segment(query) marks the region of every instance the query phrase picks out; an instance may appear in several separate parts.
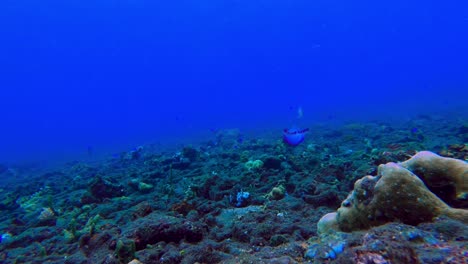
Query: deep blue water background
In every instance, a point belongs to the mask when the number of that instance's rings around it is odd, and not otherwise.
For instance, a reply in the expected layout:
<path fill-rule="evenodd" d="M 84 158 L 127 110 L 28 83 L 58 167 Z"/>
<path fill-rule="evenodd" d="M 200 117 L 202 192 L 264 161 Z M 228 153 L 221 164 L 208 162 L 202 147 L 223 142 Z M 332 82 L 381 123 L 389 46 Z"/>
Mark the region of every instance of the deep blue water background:
<path fill-rule="evenodd" d="M 271 131 L 281 137 L 281 130 L 294 124 L 305 127 L 318 122 L 356 122 L 375 119 L 397 121 L 421 114 L 447 113 L 464 118 L 468 117 L 468 1 L 383 1 L 305 0 L 288 1 L 268 0 L 173 0 L 169 1 L 129 0 L 125 1 L 91 0 L 2 0 L 0 4 L 0 162 L 16 162 L 22 160 L 48 160 L 86 158 L 88 146 L 92 146 L 96 153 L 107 154 L 151 142 L 167 143 L 184 142 L 210 136 L 210 129 L 239 128 L 244 131 Z M 294 119 L 299 105 L 303 108 L 304 116 L 301 120 Z"/>

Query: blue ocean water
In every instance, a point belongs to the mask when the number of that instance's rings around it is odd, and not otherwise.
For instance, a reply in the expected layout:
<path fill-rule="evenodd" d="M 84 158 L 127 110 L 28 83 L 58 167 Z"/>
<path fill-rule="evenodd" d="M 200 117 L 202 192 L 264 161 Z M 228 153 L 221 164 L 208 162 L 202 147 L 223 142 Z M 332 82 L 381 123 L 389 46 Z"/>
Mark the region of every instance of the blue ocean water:
<path fill-rule="evenodd" d="M 464 1 L 388 1 L 298 0 L 294 1 L 262 0 L 230 0 L 220 1 L 198 0 L 151 1 L 145 0 L 81 0 L 59 1 L 3 0 L 0 4 L 0 162 L 85 158 L 90 147 L 97 155 L 105 155 L 150 142 L 165 144 L 188 142 L 209 136 L 213 129 L 238 128 L 244 131 L 271 131 L 281 137 L 282 129 L 294 125 L 307 126 L 314 123 L 371 120 L 403 120 L 419 114 L 447 114 L 464 118 L 468 117 L 468 3 Z M 303 119 L 296 120 L 298 108 L 303 110 Z"/>

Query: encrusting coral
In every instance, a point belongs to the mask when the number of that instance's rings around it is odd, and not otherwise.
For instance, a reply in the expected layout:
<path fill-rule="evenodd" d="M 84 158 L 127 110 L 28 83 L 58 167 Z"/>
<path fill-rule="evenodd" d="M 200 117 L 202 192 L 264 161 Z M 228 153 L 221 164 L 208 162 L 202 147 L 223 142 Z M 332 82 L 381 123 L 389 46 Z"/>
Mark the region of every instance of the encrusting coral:
<path fill-rule="evenodd" d="M 325 215 L 318 223 L 318 233 L 327 233 L 333 230 L 349 232 L 355 230 L 364 229 L 394 221 L 402 222 L 406 224 L 415 225 L 424 222 L 430 222 L 434 217 L 446 216 L 468 224 L 468 210 L 453 208 L 446 204 L 461 204 L 461 200 L 466 198 L 468 175 L 468 163 L 463 161 L 449 158 L 444 158 L 430 152 L 425 151 L 417 154 L 407 161 L 400 163 L 389 163 L 378 166 L 378 176 L 366 176 L 355 182 L 354 189 L 336 212 Z M 452 186 L 453 193 L 442 198 L 431 191 L 431 187 L 443 187 Z M 443 201 L 446 197 L 449 201 Z"/>

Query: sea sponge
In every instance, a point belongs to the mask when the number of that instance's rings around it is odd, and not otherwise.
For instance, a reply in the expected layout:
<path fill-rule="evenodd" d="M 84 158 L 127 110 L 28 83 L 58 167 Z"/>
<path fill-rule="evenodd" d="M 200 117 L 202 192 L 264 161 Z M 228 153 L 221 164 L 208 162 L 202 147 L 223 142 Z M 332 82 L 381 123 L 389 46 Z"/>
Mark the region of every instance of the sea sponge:
<path fill-rule="evenodd" d="M 379 166 L 377 176 L 366 176 L 355 182 L 354 189 L 344 201 L 336 213 L 326 215 L 318 222 L 319 232 L 328 232 L 334 230 L 347 232 L 371 227 L 394 221 L 399 221 L 407 224 L 416 225 L 420 223 L 430 221 L 435 217 L 444 215 L 468 224 L 468 210 L 452 208 L 429 189 L 419 177 L 407 168 L 417 168 L 418 173 L 423 172 L 430 175 L 423 179 L 436 179 L 436 173 L 445 168 L 447 172 L 440 177 L 447 179 L 453 179 L 451 182 L 458 186 L 462 185 L 458 190 L 463 190 L 463 183 L 466 185 L 468 164 L 462 161 L 444 158 L 423 152 L 416 155 L 411 159 L 400 164 L 390 162 Z M 432 163 L 426 162 L 428 157 L 438 160 Z"/>

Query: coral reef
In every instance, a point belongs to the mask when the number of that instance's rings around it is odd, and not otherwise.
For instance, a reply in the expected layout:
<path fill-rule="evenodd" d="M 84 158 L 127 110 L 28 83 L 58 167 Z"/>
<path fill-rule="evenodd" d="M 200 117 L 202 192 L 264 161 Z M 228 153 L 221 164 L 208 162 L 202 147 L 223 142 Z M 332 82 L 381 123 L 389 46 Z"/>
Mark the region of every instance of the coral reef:
<path fill-rule="evenodd" d="M 150 144 L 93 162 L 73 162 L 39 171 L 11 166 L 0 176 L 0 263 L 228 263 L 429 263 L 467 263 L 468 226 L 464 218 L 466 185 L 463 167 L 466 163 L 466 121 L 432 116 L 412 119 L 408 121 L 360 123 L 336 125 L 316 124 L 311 127 L 305 143 L 292 147 L 282 141 L 281 134 L 241 134 L 239 130 L 219 130 L 206 141 L 168 147 Z M 429 149 L 440 155 L 453 158 L 448 159 L 424 152 L 416 154 L 417 149 Z M 341 216 L 350 219 L 337 221 L 337 213 L 331 213 L 341 205 Z M 16 171 L 15 177 L 10 177 L 10 171 Z"/>

